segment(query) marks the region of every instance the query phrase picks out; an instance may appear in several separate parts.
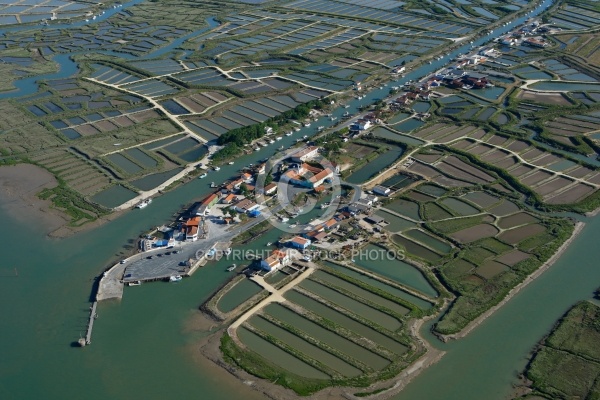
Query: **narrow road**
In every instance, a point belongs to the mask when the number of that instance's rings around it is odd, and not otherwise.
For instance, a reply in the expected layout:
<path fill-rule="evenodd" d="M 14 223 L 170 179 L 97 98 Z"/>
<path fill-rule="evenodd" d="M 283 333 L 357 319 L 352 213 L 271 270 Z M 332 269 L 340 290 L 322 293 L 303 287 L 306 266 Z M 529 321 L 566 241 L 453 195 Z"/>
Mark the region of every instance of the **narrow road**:
<path fill-rule="evenodd" d="M 263 277 L 257 276 L 250 278 L 270 293 L 270 295 L 241 316 L 232 324 L 228 328 L 228 334 L 233 338 L 238 327 L 254 314 L 259 311 L 267 305 L 273 302 L 285 302 L 286 300 L 283 295 L 288 291 L 300 283 L 308 277 L 315 271 L 315 267 L 309 264 L 303 272 L 295 279 L 280 289 L 278 290 L 266 282 Z"/>

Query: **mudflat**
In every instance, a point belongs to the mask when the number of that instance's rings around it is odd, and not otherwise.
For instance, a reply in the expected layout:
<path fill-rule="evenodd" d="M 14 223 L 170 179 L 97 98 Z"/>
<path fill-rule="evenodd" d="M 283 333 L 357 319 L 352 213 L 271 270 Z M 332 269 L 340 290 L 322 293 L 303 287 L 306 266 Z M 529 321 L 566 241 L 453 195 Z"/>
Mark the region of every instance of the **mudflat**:
<path fill-rule="evenodd" d="M 52 208 L 50 200 L 42 200 L 36 195 L 44 189 L 56 187 L 58 184 L 54 176 L 46 170 L 31 164 L 19 164 L 0 167 L 0 206 L 4 209 L 13 217 L 24 222 L 37 223 L 48 233 L 57 229 L 68 222 L 69 218 L 59 210 Z"/>

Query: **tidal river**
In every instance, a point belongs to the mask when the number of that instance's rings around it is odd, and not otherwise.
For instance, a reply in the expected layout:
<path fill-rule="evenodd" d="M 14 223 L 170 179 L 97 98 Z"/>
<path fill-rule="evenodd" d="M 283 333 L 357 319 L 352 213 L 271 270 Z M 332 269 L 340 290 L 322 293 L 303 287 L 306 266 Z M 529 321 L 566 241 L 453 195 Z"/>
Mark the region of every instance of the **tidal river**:
<path fill-rule="evenodd" d="M 126 289 L 123 301 L 100 304 L 91 347 L 72 348 L 72 342 L 84 333 L 92 280 L 114 256 L 115 252 L 144 229 L 164 221 L 170 212 L 165 206 L 204 190 L 195 182 L 156 200 L 148 209 L 134 211 L 93 231 L 60 241 L 46 238 L 35 220 L 14 220 L 0 209 L 2 255 L 0 262 L 0 399 L 55 399 L 78 398 L 85 393 L 85 399 L 186 398 L 201 393 L 212 399 L 229 399 L 243 391 L 247 398 L 260 397 L 210 363 L 198 359 L 195 343 L 207 333 L 194 324 L 198 306 L 228 275 L 222 267 L 207 266 L 177 286 L 159 282 Z M 441 361 L 421 374 L 396 399 L 504 399 L 510 392 L 516 373 L 524 367 L 528 352 L 562 314 L 576 301 L 589 298 L 600 281 L 600 270 L 596 261 L 600 254 L 595 242 L 600 233 L 600 218 L 594 218 L 556 264 L 464 339 L 444 346 L 448 353 Z M 265 247 L 261 240 L 255 245 Z"/>

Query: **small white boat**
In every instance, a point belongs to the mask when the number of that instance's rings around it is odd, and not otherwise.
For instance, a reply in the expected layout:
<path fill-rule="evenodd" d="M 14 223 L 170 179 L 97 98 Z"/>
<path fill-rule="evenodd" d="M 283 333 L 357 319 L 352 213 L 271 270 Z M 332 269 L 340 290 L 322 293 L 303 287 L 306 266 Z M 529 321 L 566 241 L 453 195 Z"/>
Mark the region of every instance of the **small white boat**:
<path fill-rule="evenodd" d="M 140 281 L 131 281 L 133 282 L 129 282 L 128 285 L 129 286 L 137 286 L 141 285 L 142 282 Z"/>
<path fill-rule="evenodd" d="M 305 261 L 310 262 L 312 259 L 309 255 L 305 255 L 303 258 Z"/>
<path fill-rule="evenodd" d="M 286 136 L 290 136 L 294 133 L 291 131 L 287 133 L 286 132 Z"/>
<path fill-rule="evenodd" d="M 308 139 L 308 135 L 304 135 L 303 138 L 304 139 Z"/>
<path fill-rule="evenodd" d="M 282 140 L 282 137 L 277 137 L 276 140 L 278 141 Z"/>
<path fill-rule="evenodd" d="M 148 199 L 141 202 L 136 205 L 136 208 L 141 209 L 145 208 L 146 207 L 150 204 L 151 204 L 152 200 L 151 198 Z"/>
<path fill-rule="evenodd" d="M 203 179 L 203 178 L 207 177 L 207 175 L 209 174 L 205 173 L 201 175 L 200 174 L 199 179 Z"/>
<path fill-rule="evenodd" d="M 332 121 L 336 121 L 337 119 L 337 117 L 331 117 L 330 120 Z"/>
<path fill-rule="evenodd" d="M 259 149 L 261 148 L 257 146 L 254 150 L 257 151 L 261 150 Z"/>
<path fill-rule="evenodd" d="M 172 276 L 169 278 L 169 282 L 178 282 L 182 280 L 182 276 L 180 275 L 174 275 L 176 276 Z"/>
<path fill-rule="evenodd" d="M 210 186 L 211 188 L 215 188 L 216 186 L 215 182 L 211 182 Z"/>
<path fill-rule="evenodd" d="M 216 166 L 214 168 L 215 171 L 219 171 L 220 169 L 220 167 Z"/>
<path fill-rule="evenodd" d="M 346 109 L 350 107 L 350 105 L 345 105 L 344 108 L 346 108 Z"/>
<path fill-rule="evenodd" d="M 273 139 L 269 140 L 269 144 L 271 144 L 275 143 L 275 140 L 271 140 Z"/>
<path fill-rule="evenodd" d="M 234 163 L 234 161 L 231 161 L 227 164 L 229 165 L 233 165 Z"/>
<path fill-rule="evenodd" d="M 309 123 L 304 123 L 305 128 L 306 127 L 310 127 L 311 124 Z"/>
<path fill-rule="evenodd" d="M 320 131 L 324 130 L 325 127 L 323 126 L 319 126 L 318 129 L 318 131 Z"/>
<path fill-rule="evenodd" d="M 227 248 L 224 253 L 226 256 L 230 255 L 232 253 L 232 249 L 231 248 Z"/>
<path fill-rule="evenodd" d="M 227 268 L 227 271 L 232 272 L 230 271 L 234 271 L 237 267 L 236 263 L 235 265 L 234 263 L 233 265 Z"/>
<path fill-rule="evenodd" d="M 272 244 L 272 242 L 269 242 L 265 245 L 267 246 L 271 246 Z"/>
<path fill-rule="evenodd" d="M 282 217 L 281 220 L 281 222 L 285 223 L 285 222 L 289 221 L 289 218 L 285 217 Z"/>
<path fill-rule="evenodd" d="M 296 127 L 293 129 L 297 132 L 298 132 L 302 129 Z"/>

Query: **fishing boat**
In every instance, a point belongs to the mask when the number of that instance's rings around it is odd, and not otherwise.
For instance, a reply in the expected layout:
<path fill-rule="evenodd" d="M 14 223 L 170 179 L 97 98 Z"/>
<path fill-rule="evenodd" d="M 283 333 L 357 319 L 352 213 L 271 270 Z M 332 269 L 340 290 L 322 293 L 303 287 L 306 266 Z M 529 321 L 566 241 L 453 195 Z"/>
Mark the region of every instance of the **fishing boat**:
<path fill-rule="evenodd" d="M 169 282 L 178 282 L 182 280 L 182 276 L 180 275 L 174 275 L 176 276 L 172 276 L 169 278 Z"/>
<path fill-rule="evenodd" d="M 145 208 L 146 207 L 150 204 L 151 204 L 152 200 L 151 198 L 148 199 L 141 202 L 136 205 L 136 208 L 141 209 Z"/>

